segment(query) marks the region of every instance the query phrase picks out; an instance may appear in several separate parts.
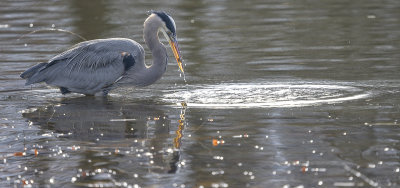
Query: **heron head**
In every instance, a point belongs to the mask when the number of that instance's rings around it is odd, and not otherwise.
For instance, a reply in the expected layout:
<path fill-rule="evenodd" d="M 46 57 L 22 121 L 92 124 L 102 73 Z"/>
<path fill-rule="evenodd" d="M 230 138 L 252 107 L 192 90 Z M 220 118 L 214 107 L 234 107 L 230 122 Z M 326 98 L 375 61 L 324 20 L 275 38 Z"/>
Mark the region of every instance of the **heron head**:
<path fill-rule="evenodd" d="M 160 30 L 161 30 L 165 37 L 168 41 L 172 50 L 179 67 L 179 69 L 183 72 L 184 72 L 182 64 L 182 60 L 178 46 L 178 43 L 176 33 L 176 26 L 174 21 L 173 18 L 166 13 L 164 12 L 152 11 L 151 13 L 156 15 L 162 20 L 163 24 Z"/>

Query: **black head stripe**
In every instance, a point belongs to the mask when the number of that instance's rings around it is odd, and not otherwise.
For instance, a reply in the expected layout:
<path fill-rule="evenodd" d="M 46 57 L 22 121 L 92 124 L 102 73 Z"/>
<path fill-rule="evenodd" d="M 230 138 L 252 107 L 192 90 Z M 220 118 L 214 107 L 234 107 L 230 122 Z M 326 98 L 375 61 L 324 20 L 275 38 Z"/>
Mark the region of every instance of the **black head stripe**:
<path fill-rule="evenodd" d="M 169 15 L 164 12 L 153 11 L 152 13 L 153 13 L 160 17 L 165 23 L 167 28 L 175 35 L 176 35 L 176 33 L 174 25 L 169 16 Z"/>

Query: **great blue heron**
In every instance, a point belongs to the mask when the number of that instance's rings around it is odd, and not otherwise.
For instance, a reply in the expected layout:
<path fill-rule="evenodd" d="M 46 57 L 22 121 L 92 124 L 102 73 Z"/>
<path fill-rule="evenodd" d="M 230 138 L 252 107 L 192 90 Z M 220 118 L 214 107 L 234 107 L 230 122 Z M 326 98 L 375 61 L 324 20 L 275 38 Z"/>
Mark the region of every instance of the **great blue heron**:
<path fill-rule="evenodd" d="M 159 12 L 153 11 L 144 22 L 144 38 L 145 42 L 151 51 L 153 56 L 153 62 L 151 66 L 146 65 L 144 59 L 145 56 L 143 47 L 138 43 L 130 39 L 124 38 L 119 38 L 99 39 L 82 42 L 77 44 L 70 49 L 52 58 L 46 63 L 40 63 L 30 68 L 21 74 L 20 77 L 27 80 L 25 85 L 44 82 L 52 86 L 59 87 L 62 94 L 73 92 L 88 95 L 107 95 L 110 90 L 117 86 L 125 85 L 142 86 L 146 86 L 154 83 L 160 78 L 166 70 L 168 57 L 166 49 L 159 39 L 158 34 L 160 30 L 169 42 L 180 69 L 183 73 L 183 68 L 176 35 L 176 26 L 173 18 L 164 12 Z"/>

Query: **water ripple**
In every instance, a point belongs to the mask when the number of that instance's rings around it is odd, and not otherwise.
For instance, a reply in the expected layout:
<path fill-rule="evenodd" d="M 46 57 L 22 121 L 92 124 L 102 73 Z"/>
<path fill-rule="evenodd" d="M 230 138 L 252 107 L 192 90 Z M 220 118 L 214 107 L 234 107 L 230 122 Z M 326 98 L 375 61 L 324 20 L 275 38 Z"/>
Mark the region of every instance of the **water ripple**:
<path fill-rule="evenodd" d="M 197 86 L 188 90 L 179 91 L 165 94 L 163 100 L 174 103 L 184 98 L 187 102 L 187 105 L 191 107 L 214 108 L 242 108 L 265 107 L 296 107 L 318 105 L 324 104 L 341 103 L 341 102 L 366 98 L 371 94 L 360 88 L 354 86 L 322 83 L 306 83 L 302 84 L 294 83 L 269 83 L 265 84 L 245 83 L 241 83 L 239 84 L 223 84 L 213 85 Z"/>

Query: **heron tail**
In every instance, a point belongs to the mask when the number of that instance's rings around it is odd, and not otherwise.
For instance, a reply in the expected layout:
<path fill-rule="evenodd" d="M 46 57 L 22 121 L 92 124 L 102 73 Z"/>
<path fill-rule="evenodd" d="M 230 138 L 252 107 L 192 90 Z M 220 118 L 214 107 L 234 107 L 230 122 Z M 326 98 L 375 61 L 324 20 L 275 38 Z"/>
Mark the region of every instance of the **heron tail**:
<path fill-rule="evenodd" d="M 24 79 L 27 79 L 27 81 L 25 85 L 28 85 L 38 82 L 36 79 L 32 79 L 34 75 L 43 69 L 48 64 L 46 63 L 40 63 L 30 68 L 21 74 L 20 77 Z"/>

